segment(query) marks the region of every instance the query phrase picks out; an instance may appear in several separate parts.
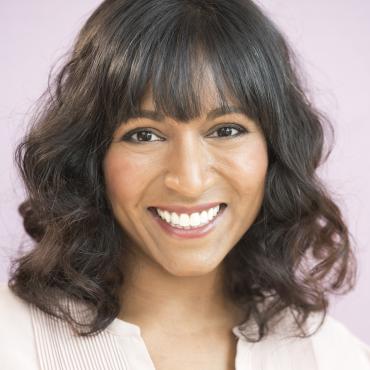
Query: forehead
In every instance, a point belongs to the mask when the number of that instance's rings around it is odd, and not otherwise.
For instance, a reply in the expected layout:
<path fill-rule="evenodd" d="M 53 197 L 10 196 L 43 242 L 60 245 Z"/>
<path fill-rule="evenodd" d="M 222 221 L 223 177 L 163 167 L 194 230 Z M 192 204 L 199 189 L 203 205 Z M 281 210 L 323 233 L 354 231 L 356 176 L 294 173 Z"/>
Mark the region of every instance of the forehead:
<path fill-rule="evenodd" d="M 175 67 L 171 64 L 163 66 L 154 63 L 149 74 L 145 69 L 138 69 L 137 73 L 131 74 L 132 78 L 125 86 L 123 96 L 119 98 L 123 104 L 119 104 L 120 108 L 117 117 L 113 122 L 114 128 L 121 123 L 137 117 L 148 117 L 148 115 L 142 115 L 143 111 L 151 112 L 149 118 L 157 117 L 161 121 L 167 118 L 172 119 L 180 123 L 187 123 L 197 118 L 205 119 L 209 113 L 214 116 L 220 112 L 225 113 L 240 112 L 249 118 L 256 119 L 253 109 L 247 102 L 244 95 L 235 81 L 240 81 L 240 77 L 233 74 L 232 80 L 226 78 L 223 72 L 214 60 L 211 60 L 201 53 L 196 53 L 188 60 L 183 61 Z M 235 107 L 239 108 L 237 112 Z"/>
<path fill-rule="evenodd" d="M 203 115 L 206 115 L 206 120 L 212 120 L 224 115 L 229 114 L 246 114 L 242 108 L 235 106 L 230 106 L 228 107 L 218 107 L 210 110 L 206 113 L 203 113 Z M 160 122 L 165 120 L 166 118 L 165 114 L 162 113 L 149 108 L 145 107 L 130 116 L 131 119 L 142 118 L 147 118 L 156 121 Z"/>
<path fill-rule="evenodd" d="M 213 119 L 225 114 L 234 113 L 246 114 L 245 110 L 241 107 L 239 102 L 228 93 L 223 93 L 226 95 L 221 98 L 213 77 L 212 72 L 208 66 L 204 65 L 202 69 L 199 70 L 197 76 L 193 76 L 196 83 L 197 83 L 199 95 L 198 95 L 200 106 L 200 116 L 206 116 L 207 119 Z M 152 86 L 149 84 L 148 88 L 140 101 L 140 110 L 133 115 L 139 117 L 144 117 L 159 121 L 165 119 L 166 114 L 161 112 L 161 109 L 157 106 L 153 95 Z"/>
<path fill-rule="evenodd" d="M 233 105 L 230 101 L 228 105 L 218 106 L 216 99 L 213 104 L 209 103 L 202 106 L 200 117 L 204 117 L 207 121 L 212 120 L 224 115 L 229 114 L 241 114 L 246 115 L 245 110 L 241 107 L 237 105 Z M 147 97 L 142 103 L 139 110 L 134 113 L 130 115 L 130 119 L 145 118 L 160 122 L 166 120 L 166 114 L 156 110 L 154 102 L 150 93 Z"/>

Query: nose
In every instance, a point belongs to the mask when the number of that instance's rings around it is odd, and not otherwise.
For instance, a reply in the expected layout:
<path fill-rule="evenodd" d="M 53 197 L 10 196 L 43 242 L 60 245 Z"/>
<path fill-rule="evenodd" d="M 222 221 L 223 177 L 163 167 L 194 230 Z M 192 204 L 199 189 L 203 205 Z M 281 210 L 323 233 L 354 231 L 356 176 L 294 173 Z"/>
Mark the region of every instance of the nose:
<path fill-rule="evenodd" d="M 173 147 L 169 152 L 169 157 L 167 163 L 167 171 L 165 177 L 165 185 L 170 189 L 185 197 L 192 198 L 198 198 L 212 186 L 214 177 L 211 173 L 210 168 L 211 168 L 212 158 L 205 146 L 195 134 L 190 132 L 186 132 L 175 142 Z"/>

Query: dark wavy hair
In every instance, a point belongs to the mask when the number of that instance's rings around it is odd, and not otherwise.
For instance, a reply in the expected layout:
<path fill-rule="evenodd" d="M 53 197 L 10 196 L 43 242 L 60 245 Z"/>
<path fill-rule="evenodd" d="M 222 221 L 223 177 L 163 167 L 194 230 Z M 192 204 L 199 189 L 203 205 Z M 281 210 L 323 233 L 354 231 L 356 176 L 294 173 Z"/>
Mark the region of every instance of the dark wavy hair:
<path fill-rule="evenodd" d="M 332 144 L 325 149 L 327 133 L 333 134 L 332 124 L 311 104 L 294 56 L 282 34 L 254 3 L 249 0 L 105 0 L 94 12 L 81 30 L 65 64 L 51 80 L 28 132 L 17 148 L 15 158 L 27 191 L 27 200 L 18 208 L 24 219 L 24 227 L 35 241 L 32 249 L 13 260 L 9 285 L 15 294 L 46 312 L 67 321 L 79 335 L 91 335 L 102 331 L 117 317 L 121 307 L 119 293 L 125 282 L 125 272 L 122 267 L 128 245 L 125 233 L 114 218 L 106 196 L 102 167 L 102 162 L 116 126 L 136 113 L 149 86 L 157 110 L 184 124 L 201 113 L 201 74 L 204 66 L 210 67 L 215 83 L 220 104 L 228 106 L 227 95 L 236 100 L 248 116 L 259 124 L 267 140 L 269 160 L 263 204 L 255 221 L 225 258 L 225 293 L 258 327 L 257 339 L 245 334 L 248 341 L 259 341 L 269 332 L 271 320 L 286 309 L 293 309 L 296 327 L 301 329 L 311 313 L 318 312 L 326 315 L 329 304 L 328 293 L 344 294 L 354 287 L 357 268 L 350 235 L 339 209 L 326 187 L 316 174 L 316 170 L 330 155 Z M 94 313 L 85 330 L 59 301 L 60 294 L 86 304 Z"/>

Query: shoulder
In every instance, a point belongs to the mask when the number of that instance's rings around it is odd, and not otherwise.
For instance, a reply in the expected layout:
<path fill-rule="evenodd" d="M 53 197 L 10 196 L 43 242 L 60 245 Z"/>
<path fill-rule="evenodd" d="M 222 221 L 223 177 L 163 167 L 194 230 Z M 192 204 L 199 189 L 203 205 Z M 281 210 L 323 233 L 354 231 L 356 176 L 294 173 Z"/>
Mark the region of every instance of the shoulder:
<path fill-rule="evenodd" d="M 23 322 L 25 318 L 29 316 L 29 312 L 28 303 L 24 301 L 15 295 L 10 289 L 6 283 L 0 283 L 0 319 L 2 319 L 4 325 L 10 324 L 9 320 L 4 320 L 4 316 L 12 315 L 12 317 L 17 317 L 17 319 L 21 318 Z"/>
<path fill-rule="evenodd" d="M 5 329 L 0 331 L 0 338 L 3 342 L 5 336 L 7 336 L 14 332 L 22 330 L 24 332 L 25 330 L 27 334 L 32 331 L 32 327 L 31 320 L 28 303 L 24 301 L 15 295 L 10 289 L 6 283 L 0 283 L 0 314 L 1 328 Z"/>
<path fill-rule="evenodd" d="M 323 369 L 330 368 L 334 362 L 337 364 L 337 370 L 345 369 L 370 370 L 370 347 L 353 334 L 345 325 L 330 315 L 327 315 L 323 324 L 315 334 L 311 338 L 312 345 L 315 356 Z M 313 315 L 308 323 L 312 328 L 320 322 L 320 317 Z"/>
<path fill-rule="evenodd" d="M 297 361 L 301 358 L 309 361 L 316 366 L 317 370 L 346 370 L 350 369 L 363 370 L 370 370 L 370 347 L 364 343 L 357 337 L 342 323 L 329 314 L 324 317 L 322 313 L 312 313 L 304 324 L 304 328 L 308 336 L 303 338 L 295 337 L 290 334 L 294 332 L 292 324 L 294 320 L 293 312 L 291 311 L 282 322 L 279 335 L 283 343 L 287 344 L 287 356 L 296 356 Z"/>
<path fill-rule="evenodd" d="M 350 369 L 363 370 L 370 370 L 370 347 L 364 343 L 358 338 L 343 324 L 327 313 L 321 327 L 322 314 L 311 314 L 304 325 L 305 335 L 297 330 L 294 312 L 287 309 L 276 320 L 272 326 L 273 330 L 259 342 L 253 343 L 242 342 L 243 353 L 241 355 L 246 363 L 250 363 L 250 368 L 262 368 L 266 370 L 274 370 L 278 369 L 291 370 L 299 369 L 304 370 L 346 370 Z M 236 329 L 235 333 L 242 339 L 240 331 Z M 252 334 L 258 328 L 252 327 Z"/>
<path fill-rule="evenodd" d="M 2 365 L 2 369 L 36 369 L 37 360 L 35 343 L 31 318 L 29 304 L 18 297 L 10 290 L 6 283 L 0 283 L 0 362 Z"/>

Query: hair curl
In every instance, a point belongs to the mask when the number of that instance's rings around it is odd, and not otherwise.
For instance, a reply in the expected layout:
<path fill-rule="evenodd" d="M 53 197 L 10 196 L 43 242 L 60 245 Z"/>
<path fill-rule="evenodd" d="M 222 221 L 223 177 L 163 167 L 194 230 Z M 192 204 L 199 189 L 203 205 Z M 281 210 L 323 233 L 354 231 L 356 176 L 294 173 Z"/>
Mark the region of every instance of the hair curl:
<path fill-rule="evenodd" d="M 297 70 L 293 54 L 279 30 L 251 0 L 106 0 L 93 13 L 80 32 L 69 58 L 45 93 L 41 108 L 27 134 L 15 152 L 16 161 L 29 196 L 20 207 L 25 229 L 36 241 L 32 250 L 14 260 L 9 285 L 17 295 L 48 313 L 68 321 L 80 335 L 94 334 L 106 328 L 120 312 L 119 292 L 125 281 L 125 273 L 120 266 L 126 252 L 125 234 L 114 218 L 105 195 L 102 162 L 115 128 L 136 112 L 150 84 L 156 109 L 183 123 L 198 116 L 201 110 L 199 75 L 205 65 L 211 68 L 221 105 L 227 105 L 226 93 L 236 99 L 247 115 L 260 124 L 268 144 L 269 163 L 263 204 L 256 220 L 225 258 L 225 288 L 228 295 L 258 325 L 258 338 L 245 337 L 251 341 L 260 341 L 268 332 L 270 321 L 286 308 L 295 308 L 297 326 L 301 327 L 312 312 L 328 312 L 328 293 L 342 294 L 353 288 L 356 274 L 356 264 L 348 230 L 340 211 L 316 173 L 316 169 L 330 155 L 331 148 L 324 154 L 325 124 L 333 132 L 332 126 L 310 103 Z M 95 313 L 86 333 L 56 299 L 60 293 L 84 303 L 93 309 Z"/>

